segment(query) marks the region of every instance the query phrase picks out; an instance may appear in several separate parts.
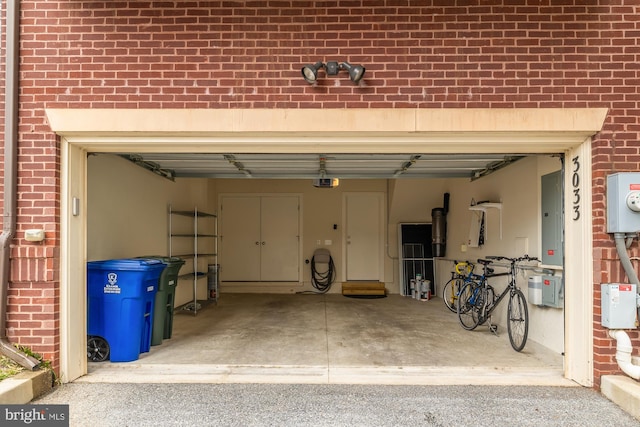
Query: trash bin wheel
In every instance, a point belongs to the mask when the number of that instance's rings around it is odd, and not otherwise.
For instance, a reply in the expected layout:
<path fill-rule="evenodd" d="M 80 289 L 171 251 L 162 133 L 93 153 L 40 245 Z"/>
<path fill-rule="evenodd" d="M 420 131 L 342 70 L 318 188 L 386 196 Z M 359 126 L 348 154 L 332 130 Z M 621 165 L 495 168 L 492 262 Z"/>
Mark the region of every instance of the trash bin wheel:
<path fill-rule="evenodd" d="M 94 336 L 95 337 L 89 337 L 87 343 L 87 355 L 89 360 L 93 362 L 101 362 L 107 360 L 110 352 L 108 342 L 102 338 Z"/>

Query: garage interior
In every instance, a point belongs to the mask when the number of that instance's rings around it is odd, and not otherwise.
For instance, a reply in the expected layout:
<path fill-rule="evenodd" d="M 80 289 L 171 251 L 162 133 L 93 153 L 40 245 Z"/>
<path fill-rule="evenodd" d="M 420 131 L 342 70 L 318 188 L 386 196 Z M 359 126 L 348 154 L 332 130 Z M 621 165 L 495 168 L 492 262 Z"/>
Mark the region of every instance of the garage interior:
<path fill-rule="evenodd" d="M 319 247 L 327 248 L 335 262 L 336 282 L 324 297 L 328 308 L 333 298 L 359 304 L 386 303 L 391 314 L 393 300 L 416 308 L 415 328 L 403 332 L 414 338 L 421 319 L 445 309 L 437 293 L 449 277 L 455 259 L 473 260 L 488 255 L 541 255 L 541 177 L 562 170 L 561 153 L 572 160 L 572 167 L 590 156 L 590 136 L 601 129 L 607 109 L 582 109 L 304 110 L 170 110 L 47 109 L 46 114 L 52 130 L 61 138 L 63 242 L 61 280 L 62 381 L 95 378 L 99 370 L 122 369 L 131 377 L 149 357 L 169 350 L 179 338 L 179 333 L 131 363 L 86 364 L 86 314 L 85 277 L 86 261 L 170 254 L 170 210 L 216 212 L 220 227 L 220 284 L 218 304 L 203 309 L 196 315 L 176 313 L 176 331 L 193 326 L 200 334 L 225 332 L 205 319 L 218 313 L 235 297 L 260 298 L 315 298 L 319 295 L 298 295 L 313 290 L 308 261 Z M 569 378 L 583 385 L 591 385 L 591 291 L 578 283 L 591 283 L 590 270 L 581 267 L 589 262 L 591 243 L 587 237 L 591 216 L 585 208 L 578 220 L 564 222 L 565 245 L 575 263 L 545 267 L 567 278 L 565 305 L 552 308 L 530 305 L 529 339 L 524 351 L 514 356 L 523 358 L 538 345 L 554 359 L 557 379 Z M 297 266 L 297 280 L 271 280 L 253 256 L 229 256 L 231 240 L 224 229 L 230 218 L 255 226 L 255 219 L 245 220 L 257 210 L 247 209 L 235 218 L 223 211 L 229 200 L 272 201 L 291 196 L 298 201 L 298 255 L 290 258 Z M 433 259 L 435 299 L 422 302 L 403 295 L 400 228 L 405 224 L 430 224 L 432 209 L 442 207 L 447 194 L 446 253 Z M 167 176 L 168 162 L 176 155 L 205 158 L 225 169 L 226 177 Z M 367 279 L 383 284 L 389 296 L 377 301 L 354 301 L 340 295 L 341 283 Z M 305 175 L 288 166 L 289 177 L 256 178 L 261 172 L 254 160 L 267 164 L 285 160 L 309 164 Z M 194 300 L 207 300 L 207 287 L 185 282 L 176 286 L 175 305 Z M 447 166 L 450 174 L 456 162 L 467 163 L 464 177 L 425 175 L 434 171 L 419 166 L 438 157 L 439 162 L 454 161 Z M 335 188 L 317 188 L 316 179 L 333 178 L 332 160 L 344 161 L 346 171 L 357 170 L 351 178 L 342 177 Z M 483 244 L 468 244 L 478 216 L 473 204 L 485 201 Z M 465 332 L 458 326 L 456 316 L 445 311 L 451 328 L 437 331 L 444 337 L 486 336 L 485 331 Z M 378 232 L 368 232 L 365 244 L 355 245 L 349 240 L 351 224 L 378 227 Z M 420 358 L 423 370 L 449 359 L 448 373 L 456 372 L 461 363 L 451 356 Z M 505 357 L 498 356 L 474 363 L 474 369 L 493 370 Z M 248 281 L 228 276 L 235 262 L 236 271 L 261 273 Z M 588 159 L 576 173 L 585 184 L 591 181 Z M 498 311 L 492 320 L 504 329 L 504 312 Z M 263 228 L 277 237 L 282 229 L 269 223 Z M 483 342 L 472 353 L 484 353 L 495 348 Z M 585 186 L 580 199 L 589 207 L 590 191 Z M 232 365 L 188 365 L 197 370 Z M 375 165 L 381 163 L 367 176 L 359 167 Z M 525 291 L 528 278 L 518 276 L 519 286 Z M 467 364 L 456 378 L 468 376 Z M 396 365 L 392 368 L 404 373 L 411 369 Z M 261 365 L 234 365 L 250 370 Z M 435 348 L 440 345 L 434 341 L 421 346 Z M 325 333 L 324 342 L 333 342 L 329 331 Z M 366 257 L 352 256 L 360 251 L 369 251 Z M 204 344 L 198 339 L 193 354 Z M 392 330 L 387 336 L 404 335 Z M 514 353 L 507 345 L 497 347 Z M 420 341 L 410 338 L 407 346 Z M 281 252 L 265 250 L 266 255 Z"/>
<path fill-rule="evenodd" d="M 297 382 L 314 383 L 367 382 L 433 384 L 441 383 L 514 384 L 571 384 L 563 378 L 562 331 L 540 333 L 537 329 L 547 322 L 562 322 L 562 309 L 531 308 L 530 339 L 520 354 L 510 348 L 503 319 L 507 303 L 493 320 L 501 323 L 497 337 L 485 325 L 472 332 L 462 330 L 455 314 L 447 310 L 441 298 L 442 287 L 450 275 L 454 259 L 445 256 L 432 260 L 434 298 L 426 301 L 407 296 L 400 277 L 398 224 L 429 224 L 433 208 L 443 205 L 442 194 L 451 193 L 451 211 L 462 212 L 461 219 L 448 218 L 449 245 L 459 242 L 453 253 L 465 246 L 472 212 L 464 208 L 472 200 L 458 197 L 457 187 L 488 185 L 478 196 L 495 201 L 510 186 L 530 188 L 531 206 L 538 205 L 539 175 L 561 167 L 560 155 L 480 154 L 440 155 L 412 154 L 288 154 L 94 153 L 88 159 L 88 248 L 90 260 L 143 255 L 144 242 L 124 236 L 146 235 L 160 247 L 167 247 L 167 205 L 218 213 L 226 196 L 258 197 L 297 194 L 303 200 L 302 233 L 311 245 L 302 244 L 302 258 L 309 259 L 318 243 L 336 257 L 337 278 L 327 294 L 314 294 L 309 264 L 300 263 L 300 279 L 295 281 L 225 280 L 225 257 L 220 257 L 220 288 L 217 302 L 211 302 L 196 313 L 176 311 L 173 336 L 132 363 L 90 362 L 87 375 L 78 381 L 204 382 Z M 384 218 L 397 218 L 384 225 L 386 245 L 380 281 L 386 286 L 388 297 L 379 299 L 348 298 L 340 293 L 345 273 L 340 245 L 343 220 L 340 204 L 342 193 L 382 193 L 386 202 Z M 494 255 L 530 250 L 525 226 L 487 213 L 485 246 L 492 245 Z M 190 281 L 180 281 L 176 291 L 176 306 L 191 302 L 193 289 Z M 508 249 L 502 247 L 510 222 L 521 232 Z M 315 179 L 341 176 L 335 188 L 318 188 Z M 206 280 L 195 288 L 199 304 L 208 301 Z M 460 254 L 471 260 L 485 248 L 479 247 Z M 225 250 L 225 226 L 221 225 L 221 256 Z M 527 281 L 524 275 L 517 279 L 526 294 Z M 127 244 L 118 248 L 115 236 L 120 234 Z M 533 176 L 524 182 L 512 177 Z M 224 210 L 217 220 L 225 224 Z M 240 261 L 241 269 L 252 264 Z M 537 222 L 527 227 L 537 230 Z M 538 212 L 529 213 L 534 220 Z"/>

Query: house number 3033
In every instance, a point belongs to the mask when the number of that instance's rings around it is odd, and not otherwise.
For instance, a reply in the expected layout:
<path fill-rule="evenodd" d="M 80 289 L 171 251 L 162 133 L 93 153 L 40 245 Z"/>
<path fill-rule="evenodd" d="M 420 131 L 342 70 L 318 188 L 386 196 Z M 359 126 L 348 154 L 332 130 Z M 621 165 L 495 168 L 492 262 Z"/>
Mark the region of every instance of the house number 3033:
<path fill-rule="evenodd" d="M 580 216 L 580 203 L 581 199 L 580 190 L 580 173 L 579 175 L 580 165 L 579 156 L 572 157 L 572 174 L 571 179 L 573 191 L 572 206 L 573 204 L 573 220 L 575 221 L 579 220 Z"/>

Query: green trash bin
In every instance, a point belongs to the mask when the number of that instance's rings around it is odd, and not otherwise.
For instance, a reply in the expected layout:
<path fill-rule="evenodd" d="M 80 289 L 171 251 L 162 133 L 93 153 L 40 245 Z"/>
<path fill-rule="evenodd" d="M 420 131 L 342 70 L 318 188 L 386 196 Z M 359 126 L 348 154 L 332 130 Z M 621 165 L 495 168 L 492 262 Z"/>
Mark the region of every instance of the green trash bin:
<path fill-rule="evenodd" d="M 178 282 L 178 275 L 179 271 L 185 262 L 182 258 L 177 257 L 155 256 L 145 256 L 139 258 L 153 259 L 158 260 L 165 264 L 165 268 L 160 276 L 155 302 L 153 322 L 151 344 L 153 346 L 162 344 L 163 339 L 169 339 L 172 335 L 175 292 L 175 288 Z"/>

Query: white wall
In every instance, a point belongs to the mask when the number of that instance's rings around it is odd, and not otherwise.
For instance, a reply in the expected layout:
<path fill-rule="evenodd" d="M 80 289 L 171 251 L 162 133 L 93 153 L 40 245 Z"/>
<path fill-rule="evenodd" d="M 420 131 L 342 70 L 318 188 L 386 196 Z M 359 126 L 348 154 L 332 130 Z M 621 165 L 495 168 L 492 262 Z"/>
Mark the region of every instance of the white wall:
<path fill-rule="evenodd" d="M 472 182 L 466 179 L 449 180 L 445 189 L 450 193 L 450 208 L 447 218 L 448 228 L 446 257 L 437 263 L 437 283 L 442 285 L 449 279 L 453 264 L 452 260 L 467 260 L 474 261 L 488 255 L 498 255 L 515 257 L 527 254 L 541 258 L 540 227 L 541 222 L 540 191 L 540 176 L 561 169 L 560 159 L 544 156 L 523 159 L 488 176 Z M 542 344 L 554 351 L 560 353 L 564 352 L 564 310 L 529 305 L 530 322 L 529 329 L 529 338 Z M 489 209 L 486 217 L 487 225 L 486 243 L 479 248 L 463 247 L 468 241 L 472 213 L 468 208 L 472 201 L 502 202 L 502 238 L 500 238 L 500 212 L 495 209 Z M 499 307 L 493 321 L 503 326 L 502 330 L 506 331 L 505 318 L 507 303 L 505 299 L 502 311 Z M 518 275 L 518 285 L 528 297 L 528 286 L 527 275 Z M 498 290 L 502 290 L 506 282 L 497 278 L 492 280 Z"/>
<path fill-rule="evenodd" d="M 281 291 L 288 292 L 312 291 L 310 266 L 303 261 L 311 259 L 316 248 L 323 247 L 328 248 L 335 263 L 337 275 L 336 280 L 329 292 L 334 293 L 341 293 L 341 282 L 344 281 L 342 264 L 343 246 L 342 235 L 343 231 L 342 200 L 343 192 L 376 192 L 387 193 L 387 180 L 341 180 L 339 186 L 335 188 L 316 188 L 312 186 L 312 180 L 270 180 L 226 179 L 217 181 L 216 191 L 219 195 L 228 194 L 276 194 L 281 193 L 296 194 L 301 196 L 303 214 L 301 220 L 302 229 L 301 238 L 303 259 L 301 263 L 303 283 L 298 286 L 289 284 L 284 287 L 279 287 L 274 284 L 270 285 L 272 291 Z M 395 279 L 392 260 L 386 258 L 384 267 L 386 287 L 396 289 L 392 284 Z M 240 286 L 248 290 L 253 289 L 248 285 L 230 284 L 222 282 L 222 290 L 237 291 Z M 324 245 L 327 240 L 331 241 L 331 245 Z M 224 211 L 220 220 L 224 222 Z M 255 291 L 265 287 L 254 287 Z M 321 241 L 321 245 L 317 245 L 317 241 Z M 224 242 L 220 250 L 224 250 Z M 221 270 L 225 269 L 222 264 Z"/>
<path fill-rule="evenodd" d="M 87 189 L 88 194 L 87 211 L 87 261 L 144 256 L 168 256 L 168 206 L 172 205 L 174 209 L 192 209 L 196 206 L 203 211 L 215 211 L 215 199 L 210 199 L 209 195 L 215 183 L 211 180 L 199 179 L 178 179 L 173 182 L 150 172 L 120 157 L 112 155 L 92 155 L 88 158 Z M 192 287 L 187 283 L 181 283 L 176 290 L 175 299 L 177 305 L 187 302 L 192 296 Z M 206 281 L 202 287 L 202 298 L 206 297 Z"/>

